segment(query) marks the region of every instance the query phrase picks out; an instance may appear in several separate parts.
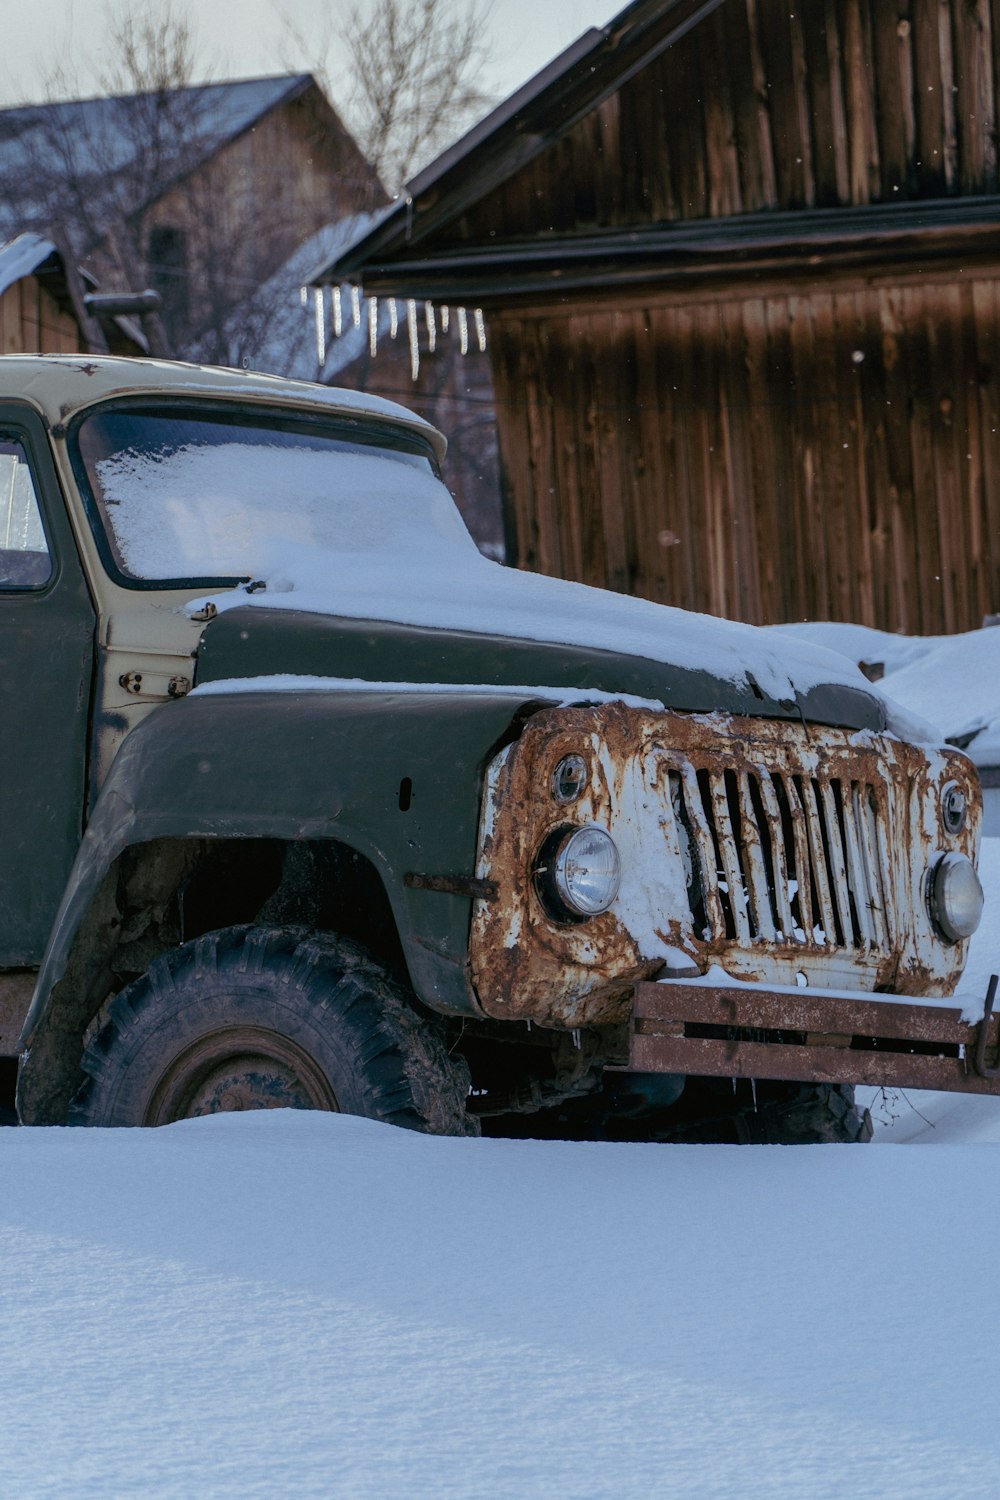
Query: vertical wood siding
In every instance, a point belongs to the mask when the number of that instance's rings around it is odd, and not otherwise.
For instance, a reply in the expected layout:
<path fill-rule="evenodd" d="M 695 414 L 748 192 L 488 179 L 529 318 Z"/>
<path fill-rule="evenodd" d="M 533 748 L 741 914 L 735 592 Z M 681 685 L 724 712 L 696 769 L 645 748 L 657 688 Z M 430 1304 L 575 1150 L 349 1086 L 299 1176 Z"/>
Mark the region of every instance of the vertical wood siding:
<path fill-rule="evenodd" d="M 1000 0 L 748 0 L 729 0 L 543 154 L 442 234 L 436 243 L 489 239 L 764 211 L 995 193 L 998 189 L 997 136 L 1000 112 Z"/>
<path fill-rule="evenodd" d="M 35 277 L 28 276 L 10 286 L 0 297 L 0 353 L 77 353 L 85 349 L 78 323 L 70 313 L 62 311 L 55 300 Z"/>
<path fill-rule="evenodd" d="M 511 562 L 699 610 L 763 623 L 806 618 L 851 620 L 915 633 L 966 630 L 1000 608 L 1000 272 L 960 278 L 817 284 L 792 291 L 778 287 L 682 303 L 663 294 L 629 305 L 497 314 L 491 326 Z"/>

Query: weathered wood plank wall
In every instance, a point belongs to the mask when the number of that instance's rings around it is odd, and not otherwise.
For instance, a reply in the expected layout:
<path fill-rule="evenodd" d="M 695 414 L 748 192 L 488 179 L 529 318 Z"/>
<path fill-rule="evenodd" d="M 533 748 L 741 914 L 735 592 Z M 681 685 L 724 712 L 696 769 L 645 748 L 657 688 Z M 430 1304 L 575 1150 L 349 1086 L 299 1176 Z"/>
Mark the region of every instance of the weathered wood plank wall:
<path fill-rule="evenodd" d="M 0 296 L 0 353 L 75 353 L 85 350 L 79 325 L 71 313 L 63 311 L 45 287 L 34 276 L 27 276 L 16 282 Z"/>
<path fill-rule="evenodd" d="M 782 0 L 729 0 L 580 123 L 553 150 L 538 158 L 449 228 L 444 241 L 500 240 L 516 224 L 518 237 L 632 224 L 730 216 L 756 212 L 998 192 L 997 136 L 1000 117 L 1000 0 L 806 0 L 793 6 Z"/>
<path fill-rule="evenodd" d="M 1000 269 L 990 274 L 774 285 L 743 293 L 657 294 L 629 302 L 498 313 L 490 321 L 511 556 L 519 565 L 701 610 L 761 622 L 806 618 L 844 619 L 920 633 L 969 629 L 1000 606 Z"/>
<path fill-rule="evenodd" d="M 996 252 L 896 265 L 885 255 L 821 277 L 802 256 L 786 280 L 758 280 L 734 252 L 731 273 L 668 288 L 651 266 L 648 288 L 611 284 L 491 308 L 490 325 L 512 562 L 698 609 L 758 621 L 830 617 L 916 632 L 967 630 L 1000 608 L 1000 238 Z M 999 193 L 1000 0 L 729 0 L 538 158 L 442 232 L 436 245 L 571 240 L 573 234 L 779 211 L 834 210 L 871 204 L 982 197 Z"/>

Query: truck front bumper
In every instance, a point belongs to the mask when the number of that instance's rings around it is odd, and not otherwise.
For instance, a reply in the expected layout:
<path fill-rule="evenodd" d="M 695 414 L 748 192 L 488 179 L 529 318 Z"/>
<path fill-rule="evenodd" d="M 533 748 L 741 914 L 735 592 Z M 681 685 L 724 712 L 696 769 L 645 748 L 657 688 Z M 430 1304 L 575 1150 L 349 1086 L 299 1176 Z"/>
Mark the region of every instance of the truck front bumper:
<path fill-rule="evenodd" d="M 964 1021 L 962 1009 L 892 998 L 823 991 L 766 989 L 751 985 L 729 987 L 673 980 L 637 983 L 630 1031 L 628 1071 L 881 1086 L 1000 1095 L 1000 1019 L 992 1013 L 998 978 L 992 977 L 981 1020 Z"/>

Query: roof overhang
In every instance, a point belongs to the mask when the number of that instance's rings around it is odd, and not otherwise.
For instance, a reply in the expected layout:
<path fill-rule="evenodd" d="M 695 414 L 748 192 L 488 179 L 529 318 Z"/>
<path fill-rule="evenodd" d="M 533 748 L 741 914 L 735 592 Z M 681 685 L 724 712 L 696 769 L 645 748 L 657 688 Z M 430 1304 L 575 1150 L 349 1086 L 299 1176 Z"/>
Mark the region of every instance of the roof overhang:
<path fill-rule="evenodd" d="M 337 283 L 354 278 L 368 284 L 368 268 L 427 238 L 548 148 L 639 71 L 720 6 L 724 0 L 635 0 L 606 27 L 591 29 L 411 181 L 396 204 L 376 227 L 317 273 L 313 284 Z"/>
<path fill-rule="evenodd" d="M 702 279 L 739 281 L 766 275 L 922 263 L 957 257 L 1000 257 L 1000 196 L 749 215 L 666 223 L 644 227 L 520 240 L 497 241 L 422 255 L 416 253 L 369 261 L 363 267 L 363 286 L 368 294 L 394 294 L 486 307 L 540 294 L 550 296 L 598 287 L 676 283 Z"/>

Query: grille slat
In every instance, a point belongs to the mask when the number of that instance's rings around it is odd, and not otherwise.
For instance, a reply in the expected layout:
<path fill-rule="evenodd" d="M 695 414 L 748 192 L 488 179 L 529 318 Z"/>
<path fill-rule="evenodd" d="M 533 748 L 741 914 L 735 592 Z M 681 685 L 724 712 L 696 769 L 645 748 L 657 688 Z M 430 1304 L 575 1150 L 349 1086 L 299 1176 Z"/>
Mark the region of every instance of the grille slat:
<path fill-rule="evenodd" d="M 830 783 L 824 780 L 818 783 L 818 793 L 825 819 L 829 865 L 831 900 L 836 904 L 838 921 L 835 933 L 827 933 L 828 942 L 836 942 L 838 946 L 857 941 L 857 934 L 853 925 L 845 852 L 835 792 Z"/>
<path fill-rule="evenodd" d="M 792 821 L 793 843 L 793 865 L 797 887 L 797 901 L 799 914 L 798 927 L 803 935 L 798 941 L 811 942 L 813 929 L 813 895 L 811 875 L 807 812 L 801 797 L 798 784 L 794 777 L 780 779 L 788 802 Z"/>
<path fill-rule="evenodd" d="M 879 940 L 875 925 L 870 885 L 871 858 L 864 846 L 864 834 L 857 783 L 850 787 L 850 799 L 845 808 L 844 822 L 848 860 L 847 880 L 854 899 L 854 908 L 859 928 L 859 943 L 872 943 Z"/>
<path fill-rule="evenodd" d="M 779 928 L 786 940 L 790 940 L 795 925 L 791 907 L 791 897 L 789 893 L 790 874 L 782 828 L 781 812 L 771 776 L 766 772 L 762 772 L 759 783 L 763 805 L 768 819 L 771 839 L 774 893 Z"/>
<path fill-rule="evenodd" d="M 877 818 L 874 794 L 870 788 L 860 788 L 857 793 L 861 839 L 866 865 L 869 908 L 873 931 L 873 941 L 880 946 L 890 943 L 889 914 L 884 885 L 884 874 L 889 868 L 883 821 Z"/>
<path fill-rule="evenodd" d="M 713 833 L 704 810 L 696 771 L 688 761 L 681 765 L 683 804 L 698 848 L 703 900 L 710 936 L 725 936 L 727 928 L 717 881 L 712 874 L 718 869 Z"/>
<path fill-rule="evenodd" d="M 770 852 L 770 838 L 767 829 L 762 830 L 758 823 L 757 811 L 752 798 L 749 772 L 742 772 L 739 777 L 739 791 L 742 839 L 742 847 L 745 851 L 746 881 L 749 893 L 756 938 L 774 942 L 776 934 L 767 870 L 768 860 L 765 853 L 765 837 Z"/>
<path fill-rule="evenodd" d="M 718 842 L 719 854 L 737 940 L 744 945 L 749 944 L 751 937 L 743 875 L 739 860 L 737 838 L 732 822 L 724 774 L 712 773 L 709 777 L 712 814 Z"/>

